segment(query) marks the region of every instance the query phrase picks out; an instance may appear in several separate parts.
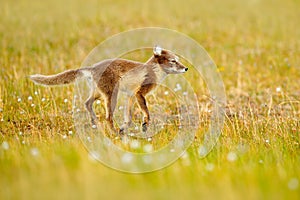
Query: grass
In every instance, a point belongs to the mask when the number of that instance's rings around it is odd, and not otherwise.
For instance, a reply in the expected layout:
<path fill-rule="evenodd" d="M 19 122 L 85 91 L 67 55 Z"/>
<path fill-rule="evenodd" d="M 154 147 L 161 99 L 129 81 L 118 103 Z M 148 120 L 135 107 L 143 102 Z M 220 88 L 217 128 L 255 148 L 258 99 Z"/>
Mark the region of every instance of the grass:
<path fill-rule="evenodd" d="M 0 63 L 1 67 L 0 92 L 0 145 L 0 199 L 7 199 L 136 199 L 259 199 L 300 199 L 300 161 L 299 146 L 300 114 L 299 84 L 300 70 L 300 42 L 299 13 L 300 2 L 296 0 L 280 1 L 237 1 L 233 0 L 219 1 L 198 1 L 194 0 L 180 1 L 120 1 L 92 1 L 86 2 L 81 0 L 51 1 L 28 1 L 24 0 L 8 1 L 0 0 Z M 200 139 L 196 138 L 194 144 L 188 149 L 187 154 L 172 165 L 157 172 L 138 175 L 120 173 L 95 162 L 89 155 L 76 134 L 72 118 L 72 106 L 73 86 L 46 88 L 34 85 L 26 77 L 31 74 L 38 73 L 49 74 L 79 67 L 84 58 L 95 46 L 106 38 L 121 31 L 146 26 L 160 26 L 178 30 L 190 36 L 200 43 L 209 53 L 216 63 L 224 81 L 228 101 L 225 125 L 217 146 L 206 158 L 200 160 L 197 149 Z M 200 93 L 199 101 L 204 102 Z"/>

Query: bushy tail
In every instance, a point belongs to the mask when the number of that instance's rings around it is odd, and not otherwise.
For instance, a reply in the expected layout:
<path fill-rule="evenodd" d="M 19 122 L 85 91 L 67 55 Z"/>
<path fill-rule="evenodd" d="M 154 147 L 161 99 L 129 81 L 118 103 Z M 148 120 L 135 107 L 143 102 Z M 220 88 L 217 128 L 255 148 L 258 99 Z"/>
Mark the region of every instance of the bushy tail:
<path fill-rule="evenodd" d="M 68 70 L 55 75 L 50 75 L 48 76 L 37 74 L 29 76 L 30 79 L 37 84 L 46 85 L 57 85 L 68 84 L 74 82 L 76 78 L 77 78 L 83 75 L 83 74 L 80 69 L 75 69 L 77 70 Z"/>

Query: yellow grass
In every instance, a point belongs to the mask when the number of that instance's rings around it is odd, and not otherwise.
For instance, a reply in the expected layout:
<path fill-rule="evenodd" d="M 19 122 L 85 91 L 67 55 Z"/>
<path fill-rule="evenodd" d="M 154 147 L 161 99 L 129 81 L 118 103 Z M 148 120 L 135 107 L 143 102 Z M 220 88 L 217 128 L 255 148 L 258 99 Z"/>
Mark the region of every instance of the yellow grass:
<path fill-rule="evenodd" d="M 0 199 L 172 199 L 300 199 L 300 161 L 299 146 L 300 114 L 300 30 L 299 26 L 300 12 L 300 2 L 296 0 L 278 1 L 261 1 L 257 0 L 245 1 L 230 0 L 222 1 L 174 0 L 130 1 L 85 1 L 81 0 L 53 1 L 22 0 L 10 1 L 0 0 L 0 77 L 0 110 Z M 195 139 L 186 156 L 167 168 L 152 173 L 136 175 L 121 173 L 106 167 L 91 158 L 76 134 L 72 117 L 72 106 L 73 86 L 46 88 L 35 85 L 27 79 L 28 75 L 37 73 L 50 74 L 80 67 L 82 61 L 94 47 L 106 38 L 122 31 L 146 26 L 158 26 L 178 30 L 188 35 L 200 43 L 208 52 L 216 63 L 224 81 L 228 101 L 225 126 L 217 146 L 206 158 L 200 159 L 198 154 L 199 138 Z M 205 101 L 200 93 L 199 101 Z M 189 80 L 196 84 L 198 80 Z"/>

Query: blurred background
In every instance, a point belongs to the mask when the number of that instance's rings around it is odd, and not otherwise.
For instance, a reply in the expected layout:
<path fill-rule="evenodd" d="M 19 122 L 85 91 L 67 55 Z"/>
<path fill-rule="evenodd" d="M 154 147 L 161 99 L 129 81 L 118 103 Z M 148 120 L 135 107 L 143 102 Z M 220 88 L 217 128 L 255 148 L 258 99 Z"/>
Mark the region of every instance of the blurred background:
<path fill-rule="evenodd" d="M 128 0 L 102 1 L 66 0 L 61 1 L 15 0 L 0 0 L 0 95 L 0 174 L 0 199 L 7 199 L 152 199 L 199 199 L 203 198 L 220 199 L 299 199 L 300 193 L 299 183 L 300 175 L 299 133 L 300 127 L 300 30 L 299 26 L 300 12 L 300 0 L 250 0 L 246 1 L 230 0 L 220 1 L 184 0 L 154 0 L 148 1 Z M 107 168 L 91 158 L 76 135 L 72 119 L 72 106 L 73 86 L 54 88 L 44 88 L 33 84 L 27 79 L 28 75 L 37 73 L 50 74 L 80 67 L 81 63 L 91 50 L 106 38 L 123 31 L 149 26 L 170 28 L 186 34 L 194 39 L 205 48 L 215 62 L 224 82 L 228 101 L 225 126 L 217 147 L 204 159 L 199 159 L 197 147 L 198 138 L 180 160 L 168 167 L 157 172 L 139 175 L 125 174 Z"/>

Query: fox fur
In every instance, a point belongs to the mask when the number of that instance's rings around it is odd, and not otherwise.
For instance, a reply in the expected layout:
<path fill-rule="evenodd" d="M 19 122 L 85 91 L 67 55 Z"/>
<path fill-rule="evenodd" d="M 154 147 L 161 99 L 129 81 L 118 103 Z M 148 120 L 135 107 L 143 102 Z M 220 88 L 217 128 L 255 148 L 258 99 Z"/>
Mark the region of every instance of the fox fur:
<path fill-rule="evenodd" d="M 34 83 L 46 86 L 50 86 L 68 84 L 74 82 L 78 77 L 87 76 L 91 78 L 94 86 L 91 90 L 91 94 L 85 103 L 85 106 L 90 115 L 92 124 L 96 124 L 97 117 L 93 109 L 93 102 L 101 97 L 105 100 L 106 115 L 106 119 L 113 130 L 115 130 L 113 123 L 113 115 L 116 105 L 118 92 L 123 91 L 128 94 L 128 98 L 124 113 L 124 124 L 120 127 L 119 132 L 121 135 L 127 129 L 131 122 L 131 108 L 133 101 L 133 97 L 136 97 L 138 104 L 144 115 L 143 123 L 142 125 L 143 131 L 146 131 L 149 124 L 150 118 L 149 112 L 146 101 L 145 96 L 169 74 L 177 74 L 184 73 L 189 69 L 179 62 L 179 58 L 173 53 L 158 46 L 153 48 L 153 55 L 144 63 L 119 58 L 115 59 L 110 59 L 104 60 L 91 66 L 84 67 L 79 69 L 68 70 L 55 75 L 48 75 L 50 76 L 36 74 L 29 77 Z"/>

